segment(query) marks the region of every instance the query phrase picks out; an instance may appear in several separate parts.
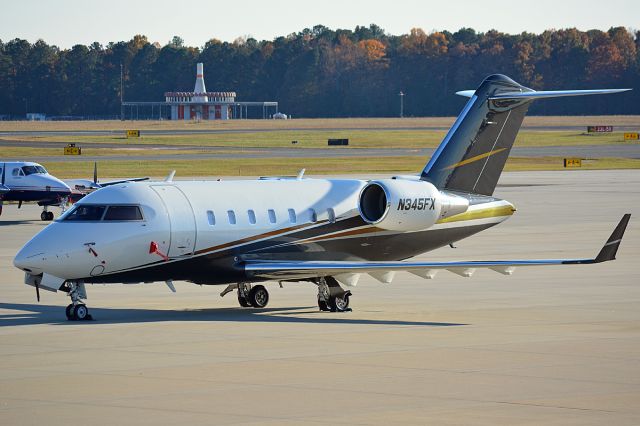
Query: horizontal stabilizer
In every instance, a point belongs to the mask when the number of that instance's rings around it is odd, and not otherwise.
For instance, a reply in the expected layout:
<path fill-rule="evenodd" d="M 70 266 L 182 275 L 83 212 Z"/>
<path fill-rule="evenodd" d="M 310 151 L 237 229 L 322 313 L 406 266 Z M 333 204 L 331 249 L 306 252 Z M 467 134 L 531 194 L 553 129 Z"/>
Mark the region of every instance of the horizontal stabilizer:
<path fill-rule="evenodd" d="M 465 97 L 470 98 L 475 94 L 475 90 L 466 90 L 462 91 L 459 91 L 454 94 Z"/>
<path fill-rule="evenodd" d="M 368 273 L 378 279 L 392 277 L 386 273 L 394 271 L 406 271 L 425 278 L 433 278 L 436 270 L 445 269 L 465 277 L 470 277 L 477 268 L 487 268 L 506 275 L 512 274 L 515 267 L 532 266 L 591 264 L 614 260 L 631 214 L 625 214 L 599 253 L 595 258 L 573 259 L 510 260 L 427 262 L 388 261 L 247 261 L 241 266 L 249 278 L 278 279 L 303 279 L 328 276 L 335 276 L 339 281 L 353 285 L 351 278 L 357 276 L 361 273 Z"/>
<path fill-rule="evenodd" d="M 633 89 L 598 89 L 596 90 L 569 90 L 547 91 L 510 92 L 497 94 L 489 97 L 489 100 L 516 99 L 537 99 L 574 96 L 593 95 L 608 94 L 624 92 L 632 90 Z M 456 94 L 462 93 L 461 91 Z"/>

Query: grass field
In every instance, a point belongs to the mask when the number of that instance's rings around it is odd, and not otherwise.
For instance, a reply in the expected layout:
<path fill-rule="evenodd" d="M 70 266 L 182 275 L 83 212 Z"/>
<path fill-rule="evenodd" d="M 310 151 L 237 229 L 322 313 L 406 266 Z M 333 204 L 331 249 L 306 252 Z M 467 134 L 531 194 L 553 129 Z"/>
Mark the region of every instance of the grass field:
<path fill-rule="evenodd" d="M 176 121 L 59 121 L 32 122 L 22 121 L 0 121 L 0 131 L 23 131 L 106 130 L 123 131 L 127 129 L 149 130 L 154 129 L 160 130 L 217 129 L 243 129 L 247 130 L 258 129 L 317 129 L 340 128 L 350 129 L 359 128 L 372 129 L 391 128 L 450 127 L 456 117 L 420 117 L 418 118 L 355 118 L 321 119 L 265 120 L 228 120 L 192 122 Z M 527 116 L 524 122 L 524 127 L 531 126 L 577 126 L 602 125 L 625 126 L 640 126 L 640 116 Z"/>
<path fill-rule="evenodd" d="M 178 146 L 190 145 L 232 147 L 254 147 L 261 148 L 284 147 L 294 149 L 317 148 L 326 148 L 328 138 L 349 138 L 349 148 L 436 148 L 447 132 L 428 130 L 381 130 L 356 130 L 348 131 L 308 130 L 302 131 L 280 130 L 264 132 L 249 131 L 237 133 L 175 135 L 148 135 L 133 139 L 127 139 L 120 136 L 0 136 L 0 140 L 24 141 L 26 146 L 30 142 L 46 141 L 72 143 L 82 146 L 85 153 L 89 152 L 89 147 L 107 143 L 120 145 L 124 148 L 131 144 Z M 520 132 L 516 140 L 516 146 L 561 146 L 627 144 L 636 142 L 624 141 L 623 132 L 596 135 L 573 131 L 525 131 Z M 60 155 L 60 149 L 48 154 L 44 150 L 41 155 Z M 131 150 L 132 155 L 136 155 L 136 151 Z M 297 140 L 297 145 L 291 142 Z"/>
<path fill-rule="evenodd" d="M 108 136 L 63 136 L 3 135 L 0 139 L 29 142 L 50 141 L 79 144 L 86 156 L 128 155 L 131 159 L 126 161 L 104 161 L 99 164 L 101 175 L 115 177 L 146 175 L 160 178 L 175 168 L 180 176 L 198 176 L 285 175 L 296 174 L 300 168 L 306 168 L 308 174 L 385 173 L 416 173 L 424 166 L 426 159 L 419 155 L 411 157 L 302 158 L 212 159 L 193 160 L 180 159 L 179 155 L 196 154 L 203 151 L 192 146 L 238 148 L 224 153 L 241 152 L 243 148 L 288 148 L 294 150 L 309 148 L 327 148 L 327 138 L 350 138 L 349 148 L 402 148 L 407 149 L 436 148 L 446 131 L 423 129 L 430 126 L 449 127 L 453 121 L 452 117 L 431 118 L 331 119 L 305 120 L 238 120 L 199 122 L 146 121 L 136 122 L 104 121 L 84 122 L 0 122 L 0 131 L 112 130 L 119 132 Z M 580 131 L 524 130 L 519 133 L 515 146 L 539 147 L 548 146 L 603 145 L 639 143 L 624 141 L 622 132 L 590 136 Z M 537 126 L 597 125 L 604 124 L 619 126 L 640 126 L 640 116 L 608 116 L 604 117 L 527 117 L 524 125 Z M 510 158 L 506 170 L 551 170 L 562 169 L 562 158 L 546 157 L 542 158 Z M 46 165 L 52 173 L 63 178 L 87 177 L 93 169 L 93 162 L 47 162 Z M 63 153 L 61 148 L 25 147 L 2 147 L 2 157 L 19 158 L 59 156 Z M 603 158 L 585 162 L 582 169 L 640 168 L 640 160 L 612 158 Z M 144 135 L 144 129 L 183 130 L 230 129 L 235 133 L 173 135 Z M 126 139 L 120 132 L 128 128 L 141 129 L 143 137 L 135 139 Z M 148 155 L 170 155 L 178 158 L 146 161 Z M 130 144 L 157 145 L 149 148 L 132 148 Z M 100 147 L 107 143 L 118 147 Z"/>
<path fill-rule="evenodd" d="M 169 160 L 147 161 L 143 159 L 127 161 L 110 161 L 99 164 L 100 176 L 119 177 L 146 176 L 157 178 L 165 177 L 171 170 L 177 170 L 177 177 L 218 176 L 270 176 L 295 175 L 304 167 L 307 175 L 362 174 L 371 173 L 420 173 L 427 160 L 421 157 L 394 157 L 386 158 L 362 157 L 360 158 L 328 158 L 319 160 L 318 158 L 277 158 L 255 159 L 206 159 L 198 161 L 186 160 Z M 525 158 L 513 157 L 508 160 L 505 171 L 547 170 L 563 170 L 563 159 L 558 157 Z M 91 176 L 93 169 L 93 162 L 50 162 L 45 164 L 50 173 L 61 178 L 85 178 Z M 640 159 L 601 158 L 603 159 L 583 161 L 583 170 L 610 169 L 640 169 Z"/>

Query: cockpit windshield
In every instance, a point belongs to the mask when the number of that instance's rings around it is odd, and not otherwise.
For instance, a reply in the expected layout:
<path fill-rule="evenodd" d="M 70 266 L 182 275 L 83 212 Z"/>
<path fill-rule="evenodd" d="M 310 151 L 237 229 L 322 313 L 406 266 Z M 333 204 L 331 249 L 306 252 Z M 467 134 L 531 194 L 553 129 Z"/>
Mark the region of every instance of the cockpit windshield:
<path fill-rule="evenodd" d="M 143 217 L 140 207 L 136 205 L 115 205 L 111 206 L 105 205 L 99 205 L 77 204 L 59 219 L 63 221 L 142 221 Z"/>
<path fill-rule="evenodd" d="M 68 214 L 64 216 L 63 221 L 100 221 L 106 209 L 106 206 L 96 205 L 76 205 Z"/>
<path fill-rule="evenodd" d="M 45 168 L 39 165 L 26 165 L 28 166 L 24 166 L 21 168 L 24 174 L 28 176 L 28 175 L 35 174 L 46 174 L 47 172 Z"/>

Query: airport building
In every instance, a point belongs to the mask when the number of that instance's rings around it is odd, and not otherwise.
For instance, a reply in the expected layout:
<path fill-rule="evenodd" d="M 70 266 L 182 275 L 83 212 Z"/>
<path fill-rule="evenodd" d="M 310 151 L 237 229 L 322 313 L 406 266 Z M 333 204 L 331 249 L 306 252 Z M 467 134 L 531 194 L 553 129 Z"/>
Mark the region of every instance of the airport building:
<path fill-rule="evenodd" d="M 196 80 L 193 92 L 164 92 L 165 102 L 122 102 L 122 114 L 124 119 L 143 119 L 147 118 L 179 120 L 221 120 L 251 118 L 271 118 L 274 113 L 278 113 L 278 101 L 240 102 L 236 101 L 236 92 L 231 91 L 219 92 L 207 92 L 204 80 L 204 71 L 202 62 L 196 65 Z"/>

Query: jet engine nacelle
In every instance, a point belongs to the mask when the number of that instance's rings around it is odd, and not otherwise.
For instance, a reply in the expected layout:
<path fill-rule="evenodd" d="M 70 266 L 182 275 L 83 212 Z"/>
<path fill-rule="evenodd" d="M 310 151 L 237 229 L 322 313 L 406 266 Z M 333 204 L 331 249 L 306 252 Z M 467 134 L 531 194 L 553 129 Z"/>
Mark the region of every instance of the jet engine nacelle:
<path fill-rule="evenodd" d="M 428 182 L 419 180 L 385 179 L 369 182 L 362 190 L 359 197 L 358 207 L 361 217 L 368 223 L 382 229 L 401 231 L 417 231 L 427 229 L 441 219 L 465 212 L 470 204 L 466 198 L 439 191 L 435 186 Z"/>

